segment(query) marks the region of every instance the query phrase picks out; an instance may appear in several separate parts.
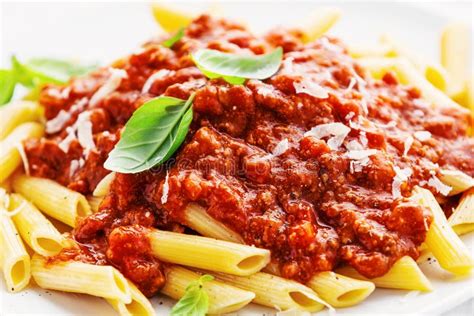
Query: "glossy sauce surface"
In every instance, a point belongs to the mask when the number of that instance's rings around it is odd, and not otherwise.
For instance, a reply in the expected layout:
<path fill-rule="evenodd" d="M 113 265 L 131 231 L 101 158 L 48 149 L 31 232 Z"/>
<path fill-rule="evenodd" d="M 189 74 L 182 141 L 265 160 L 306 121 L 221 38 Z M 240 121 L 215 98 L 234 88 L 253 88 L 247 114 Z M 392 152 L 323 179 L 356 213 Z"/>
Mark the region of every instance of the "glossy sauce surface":
<path fill-rule="evenodd" d="M 193 124 L 185 142 L 176 156 L 162 166 L 136 175 L 118 174 L 98 213 L 82 221 L 74 231 L 74 238 L 81 244 L 92 248 L 139 285 L 149 297 L 165 283 L 160 263 L 150 255 L 143 226 L 185 232 L 183 213 L 188 203 L 194 202 L 206 207 L 209 214 L 240 234 L 247 244 L 269 249 L 283 276 L 304 282 L 318 271 L 330 270 L 339 264 L 348 263 L 368 278 L 383 275 L 398 258 L 407 255 L 417 259 L 419 245 L 423 242 L 432 219 L 429 211 L 408 199 L 415 184 L 425 187 L 442 197 L 430 181 L 439 177 L 440 168 L 459 169 L 474 177 L 474 140 L 465 135 L 473 120 L 466 111 L 456 108 L 436 107 L 424 100 L 416 88 L 400 85 L 390 72 L 381 80 L 374 80 L 349 56 L 343 44 L 337 39 L 324 37 L 313 43 L 303 44 L 299 31 L 277 29 L 260 38 L 255 37 L 242 26 L 202 15 L 187 28 L 185 37 L 171 49 L 159 45 L 161 38 L 146 44 L 140 52 L 115 63 L 112 67 L 124 69 L 128 76 L 117 89 L 92 107 L 88 101 L 110 76 L 110 70 L 105 68 L 85 77 L 72 80 L 66 87 L 49 86 L 42 92 L 40 102 L 45 106 L 47 119 L 52 120 L 63 110 L 71 114 L 61 131 L 28 143 L 26 150 L 33 175 L 50 178 L 88 195 L 108 172 L 101 166 L 120 137 L 121 129 L 136 108 L 148 100 L 161 94 L 186 99 L 195 91 Z M 265 81 L 249 80 L 243 85 L 233 86 L 221 80 L 207 80 L 190 60 L 189 53 L 200 48 L 210 48 L 232 53 L 259 54 L 270 51 L 279 46 L 285 48 L 284 60 L 278 73 Z M 85 110 L 90 111 L 95 147 L 86 154 L 77 139 L 72 140 L 66 152 L 57 145 L 67 137 L 66 126 L 73 126 L 79 113 Z M 315 125 L 341 123 L 350 130 L 339 146 L 335 146 L 331 135 L 317 137 L 308 133 Z M 163 74 L 152 83 L 149 91 L 142 91 L 146 81 L 154 73 L 161 70 Z M 407 181 L 394 185 L 397 169 L 410 173 Z M 417 132 L 430 132 L 430 137 L 420 140 L 413 135 Z M 166 174 L 169 189 L 167 198 L 162 202 Z M 125 249 L 132 244 L 139 248 L 130 253 Z"/>

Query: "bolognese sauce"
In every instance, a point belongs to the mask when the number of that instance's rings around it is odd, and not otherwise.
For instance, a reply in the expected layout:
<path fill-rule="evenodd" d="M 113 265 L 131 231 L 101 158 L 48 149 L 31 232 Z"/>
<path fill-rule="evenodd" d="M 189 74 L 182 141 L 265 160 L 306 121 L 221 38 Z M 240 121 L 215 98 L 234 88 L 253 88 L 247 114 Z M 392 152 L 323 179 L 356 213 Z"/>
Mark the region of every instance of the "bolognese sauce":
<path fill-rule="evenodd" d="M 199 203 L 214 218 L 241 235 L 247 244 L 269 249 L 282 276 L 306 283 L 316 272 L 331 270 L 343 263 L 351 265 L 368 278 L 384 275 L 401 256 L 419 257 L 418 248 L 424 240 L 432 219 L 430 211 L 408 199 L 415 185 L 429 188 L 436 196 L 445 198 L 447 188 L 439 179 L 441 169 L 460 170 L 474 177 L 474 140 L 466 136 L 473 119 L 462 109 L 430 104 L 415 87 L 401 85 L 390 71 L 380 80 L 373 79 L 349 56 L 345 47 L 337 38 L 324 37 L 305 45 L 301 31 L 276 29 L 261 37 L 255 37 L 241 25 L 203 15 L 196 19 L 187 27 L 184 37 L 170 49 L 160 45 L 160 38 L 144 45 L 141 51 L 84 77 L 72 79 L 66 86 L 48 86 L 41 93 L 40 102 L 45 108 L 48 122 L 62 123 L 43 139 L 27 141 L 26 150 L 32 175 L 53 179 L 83 194 L 90 194 L 102 178 L 109 173 L 102 165 L 118 140 L 124 125 L 136 109 L 145 102 L 161 94 L 186 99 L 194 92 L 194 116 L 187 138 L 176 155 L 164 164 L 138 174 L 117 174 L 106 197 L 97 212 L 79 222 L 72 234 L 79 248 L 64 250 L 57 260 L 83 260 L 116 266 L 148 296 L 155 294 L 165 282 L 162 264 L 152 256 L 144 231 L 148 227 L 191 233 L 185 226 L 183 215 L 188 203 Z M 248 80 L 244 85 L 231 85 L 220 79 L 208 80 L 196 67 L 188 55 L 201 47 L 239 54 L 262 54 L 281 46 L 285 52 L 280 70 L 268 80 Z M 84 146 L 79 137 L 77 123 L 85 112 L 94 137 L 91 146 Z M 117 68 L 127 72 L 116 87 L 97 101 L 97 92 L 108 84 Z"/>

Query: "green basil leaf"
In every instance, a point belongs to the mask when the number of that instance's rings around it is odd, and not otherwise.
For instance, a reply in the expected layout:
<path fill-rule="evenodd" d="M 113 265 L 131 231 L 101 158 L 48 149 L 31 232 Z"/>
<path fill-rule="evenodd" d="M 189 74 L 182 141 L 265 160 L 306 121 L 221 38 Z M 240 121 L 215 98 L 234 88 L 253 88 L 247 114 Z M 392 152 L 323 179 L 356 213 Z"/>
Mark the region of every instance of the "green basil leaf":
<path fill-rule="evenodd" d="M 167 153 L 162 160 L 164 162 L 168 160 L 176 151 L 184 141 L 189 130 L 189 127 L 192 121 L 193 117 L 193 110 L 191 105 L 180 121 L 178 125 L 176 125 L 169 137 L 171 144 L 169 148 Z"/>
<path fill-rule="evenodd" d="M 221 52 L 216 50 L 206 49 L 199 50 L 191 55 L 193 60 L 196 65 L 207 77 L 212 79 L 221 77 L 230 84 L 241 84 L 247 79 L 267 79 L 277 72 L 280 66 L 284 50 L 280 47 L 272 52 L 264 55 L 239 55 Z"/>
<path fill-rule="evenodd" d="M 25 63 L 21 63 L 14 55 L 12 58 L 12 69 L 18 81 L 23 85 L 30 88 L 49 83 L 61 84 L 65 83 L 73 76 L 79 76 L 85 74 L 94 69 L 95 65 L 89 65 L 87 66 L 68 61 L 43 58 L 38 58 L 32 59 Z"/>
<path fill-rule="evenodd" d="M 11 99 L 13 95 L 16 84 L 16 80 L 14 75 L 12 71 L 3 69 L 0 69 L 0 106 L 5 104 L 8 103 Z"/>
<path fill-rule="evenodd" d="M 35 72 L 45 74 L 49 77 L 53 78 L 61 82 L 67 82 L 71 77 L 76 76 L 80 76 L 86 74 L 91 71 L 97 67 L 97 65 L 83 65 L 72 61 L 55 59 L 41 58 L 35 58 L 28 61 L 26 65 Z"/>
<path fill-rule="evenodd" d="M 171 316 L 205 316 L 208 310 L 209 306 L 209 300 L 208 295 L 203 286 L 204 283 L 210 281 L 214 279 L 214 277 L 206 274 L 202 276 L 197 280 L 191 283 L 187 286 L 186 291 L 182 298 L 178 301 L 171 311 Z"/>
<path fill-rule="evenodd" d="M 184 32 L 185 30 L 184 28 L 180 28 L 172 37 L 166 40 L 161 44 L 164 46 L 170 48 L 176 43 L 184 36 Z"/>
<path fill-rule="evenodd" d="M 137 109 L 126 124 L 120 140 L 110 154 L 104 165 L 106 169 L 122 173 L 137 173 L 151 168 L 156 165 L 165 162 L 176 151 L 184 140 L 189 128 L 192 118 L 192 110 L 190 110 L 194 94 L 187 101 L 170 97 L 160 97 L 150 100 Z"/>

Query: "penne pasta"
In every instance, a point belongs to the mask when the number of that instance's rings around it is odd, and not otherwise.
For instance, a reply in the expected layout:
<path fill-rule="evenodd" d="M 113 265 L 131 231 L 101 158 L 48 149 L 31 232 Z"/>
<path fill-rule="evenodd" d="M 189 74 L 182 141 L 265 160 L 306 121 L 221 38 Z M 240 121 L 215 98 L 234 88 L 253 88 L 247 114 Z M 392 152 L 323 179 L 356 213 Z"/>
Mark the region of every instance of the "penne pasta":
<path fill-rule="evenodd" d="M 449 218 L 448 222 L 456 233 L 456 234 L 461 235 L 470 232 L 474 231 L 474 187 L 464 193 L 457 207 Z"/>
<path fill-rule="evenodd" d="M 374 291 L 374 286 L 371 282 L 361 281 L 342 276 L 331 272 L 323 272 L 315 275 L 307 285 L 314 290 L 317 294 L 331 305 L 337 307 L 342 307 L 354 305 L 362 301 L 370 295 Z M 185 211 L 185 219 L 187 226 L 195 230 L 205 236 L 228 241 L 244 243 L 240 236 L 210 216 L 203 207 L 196 204 L 189 204 Z M 278 266 L 270 262 L 263 271 L 275 275 L 279 275 Z"/>
<path fill-rule="evenodd" d="M 199 233 L 204 236 L 217 239 L 231 242 L 244 244 L 244 242 L 240 235 L 228 228 L 223 224 L 219 222 L 209 215 L 204 208 L 196 204 L 191 203 L 187 206 L 184 213 L 184 218 L 187 226 L 191 228 Z"/>
<path fill-rule="evenodd" d="M 303 284 L 266 273 L 260 272 L 247 276 L 237 276 L 226 274 L 212 272 L 218 279 L 237 287 L 255 293 L 255 297 L 252 302 L 282 310 L 294 308 L 305 311 L 314 312 L 321 310 L 327 305 L 313 290 Z"/>
<path fill-rule="evenodd" d="M 356 305 L 364 300 L 375 290 L 375 286 L 373 282 L 359 280 L 351 278 L 329 271 L 326 272 L 318 272 L 307 284 L 307 286 L 314 290 L 322 299 L 334 307 L 346 307 Z"/>
<path fill-rule="evenodd" d="M 407 59 L 419 72 L 422 75 L 434 86 L 438 89 L 445 92 L 448 88 L 448 74 L 446 70 L 440 65 L 435 63 L 428 63 L 405 47 L 405 46 L 397 42 L 390 37 L 385 35 L 380 38 L 381 43 L 391 48 L 385 56 L 388 57 L 402 57 Z"/>
<path fill-rule="evenodd" d="M 432 291 L 432 286 L 430 282 L 423 273 L 416 263 L 411 257 L 406 256 L 399 259 L 385 275 L 376 278 L 368 279 L 359 274 L 354 268 L 347 266 L 337 269 L 337 273 L 356 279 L 369 281 L 375 284 L 376 287 L 395 289 L 426 291 Z"/>
<path fill-rule="evenodd" d="M 155 314 L 154 310 L 150 302 L 146 296 L 131 282 L 127 280 L 128 282 L 128 287 L 130 288 L 131 296 L 131 303 L 126 303 L 117 299 L 106 299 L 109 304 L 118 312 L 120 316 L 154 316 Z"/>
<path fill-rule="evenodd" d="M 441 170 L 441 175 L 440 179 L 444 184 L 449 186 L 452 188 L 448 195 L 450 196 L 458 194 L 463 192 L 474 186 L 474 178 L 471 177 L 463 172 L 456 170 Z"/>
<path fill-rule="evenodd" d="M 427 234 L 425 242 L 428 248 L 433 254 L 442 268 L 457 275 L 463 275 L 469 273 L 473 266 L 473 261 L 470 252 L 464 244 L 455 233 L 449 224 L 441 208 L 432 193 L 428 190 L 417 187 L 415 191 L 416 193 L 414 197 L 421 204 L 430 209 L 433 215 L 433 221 Z"/>
<path fill-rule="evenodd" d="M 7 290 L 11 292 L 18 292 L 28 285 L 30 278 L 30 258 L 10 217 L 8 216 L 7 211 L 4 205 L 0 205 L 0 265 L 6 282 Z"/>
<path fill-rule="evenodd" d="M 10 197 L 10 204 L 9 209 L 13 220 L 23 240 L 37 253 L 43 256 L 52 256 L 57 254 L 62 250 L 64 242 L 64 238 L 52 224 L 38 209 L 19 194 L 12 194 Z"/>
<path fill-rule="evenodd" d="M 35 254 L 32 259 L 31 264 L 31 269 L 32 275 L 36 283 L 42 288 L 77 293 L 88 294 L 94 296 L 118 300 L 126 304 L 131 303 L 131 291 L 128 282 L 118 270 L 111 266 L 102 266 L 73 261 L 65 262 L 49 262 L 42 256 Z"/>
<path fill-rule="evenodd" d="M 424 98 L 440 107 L 454 107 L 462 111 L 463 108 L 434 86 L 422 76 L 414 66 L 405 58 L 362 58 L 357 61 L 370 72 L 374 78 L 379 78 L 389 70 L 395 71 L 398 76 L 401 83 L 415 86 L 420 89 Z"/>
<path fill-rule="evenodd" d="M 349 54 L 354 58 L 358 58 L 379 57 L 384 57 L 389 56 L 392 51 L 392 47 L 390 45 L 381 43 L 379 44 L 370 46 L 366 45 L 350 45 L 349 48 Z"/>
<path fill-rule="evenodd" d="M 469 29 L 467 25 L 460 23 L 455 23 L 447 26 L 442 32 L 440 44 L 440 51 L 441 63 L 449 73 L 451 85 L 450 94 L 454 94 L 464 89 L 464 84 L 468 74 L 467 72 L 469 68 L 470 54 L 470 49 L 469 45 L 470 41 Z"/>
<path fill-rule="evenodd" d="M 198 268 L 228 273 L 238 275 L 248 275 L 259 271 L 269 263 L 270 259 L 270 253 L 268 250 L 214 239 L 205 237 L 189 235 L 152 229 L 148 235 L 150 241 L 153 254 L 159 259 L 164 261 Z"/>
<path fill-rule="evenodd" d="M 14 190 L 22 195 L 36 206 L 42 211 L 48 215 L 72 227 L 74 227 L 78 219 L 91 214 L 90 207 L 85 197 L 81 194 L 71 190 L 53 181 L 48 179 L 19 175 L 14 178 L 12 183 Z"/>
<path fill-rule="evenodd" d="M 339 20 L 341 16 L 341 12 L 338 8 L 330 7 L 322 7 L 315 10 L 306 18 L 306 23 L 301 28 L 305 33 L 304 42 L 310 42 L 314 41 L 322 36 L 332 28 Z"/>
<path fill-rule="evenodd" d="M 109 191 L 110 186 L 112 182 L 115 178 L 115 172 L 112 172 L 107 175 L 99 182 L 94 190 L 92 195 L 95 197 L 104 197 Z"/>
<path fill-rule="evenodd" d="M 38 138 L 42 136 L 44 132 L 42 125 L 38 123 L 28 122 L 29 123 L 24 123 L 15 128 L 5 139 L 0 142 L 0 183 L 6 180 L 22 163 L 22 156 L 17 146 L 22 146 L 23 141 L 30 138 Z"/>
<path fill-rule="evenodd" d="M 41 112 L 41 108 L 38 103 L 34 102 L 26 101 L 18 101 L 10 104 L 6 106 L 0 110 L 0 141 L 6 138 L 15 128 L 24 123 L 34 121 L 38 121 L 42 117 Z"/>
<path fill-rule="evenodd" d="M 256 294 L 215 280 L 204 282 L 203 286 L 207 293 L 209 298 L 209 305 L 208 314 L 221 314 L 230 313 L 238 310 L 250 303 Z M 189 270 L 178 266 L 172 266 L 166 269 L 167 282 L 160 292 L 174 299 L 179 300 L 184 294 L 188 285 L 192 282 L 198 280 L 201 274 Z"/>
<path fill-rule="evenodd" d="M 91 210 L 93 212 L 97 212 L 101 203 L 103 199 L 103 197 L 88 196 L 87 199 L 88 202 Z"/>

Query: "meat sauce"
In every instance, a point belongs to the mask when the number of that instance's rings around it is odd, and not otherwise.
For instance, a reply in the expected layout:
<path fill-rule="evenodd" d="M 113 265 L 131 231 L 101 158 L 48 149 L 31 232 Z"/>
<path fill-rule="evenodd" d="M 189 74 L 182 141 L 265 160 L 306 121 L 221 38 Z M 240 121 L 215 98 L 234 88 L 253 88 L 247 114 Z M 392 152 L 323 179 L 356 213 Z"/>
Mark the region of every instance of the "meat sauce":
<path fill-rule="evenodd" d="M 387 73 L 382 80 L 374 80 L 349 56 L 343 44 L 335 38 L 324 37 L 313 43 L 303 44 L 300 31 L 276 29 L 262 37 L 255 37 L 240 25 L 203 15 L 192 22 L 182 39 L 171 49 L 159 45 L 161 38 L 145 44 L 141 51 L 114 63 L 112 67 L 124 69 L 128 75 L 117 89 L 91 107 L 87 101 L 110 77 L 110 69 L 104 68 L 82 78 L 74 78 L 67 86 L 48 86 L 41 92 L 40 102 L 45 106 L 47 120 L 53 120 L 62 110 L 72 114 L 60 131 L 27 143 L 26 150 L 32 175 L 53 179 L 83 194 L 90 194 L 106 173 L 103 163 L 119 138 L 121 130 L 136 108 L 148 100 L 161 94 L 186 99 L 195 92 L 193 121 L 187 137 L 178 154 L 163 165 L 139 174 L 118 174 L 98 212 L 81 221 L 72 234 L 80 246 L 75 250 L 67 249 L 59 256 L 60 260 L 83 260 L 116 266 L 150 297 L 166 282 L 161 263 L 151 256 L 144 232 L 148 226 L 185 233 L 183 214 L 188 203 L 197 203 L 205 207 L 210 215 L 241 235 L 247 244 L 269 249 L 283 276 L 303 282 L 319 271 L 333 270 L 338 264 L 349 264 L 366 277 L 382 276 L 402 256 L 418 257 L 418 247 L 424 240 L 432 219 L 427 209 L 409 200 L 413 186 L 421 185 L 440 197 L 439 190 L 427 183 L 440 176 L 440 168 L 460 170 L 474 177 L 474 140 L 466 136 L 473 119 L 462 109 L 433 105 L 422 99 L 417 88 L 400 85 L 393 73 Z M 265 81 L 249 80 L 243 85 L 232 86 L 221 80 L 208 80 L 194 65 L 188 54 L 202 47 L 234 53 L 259 54 L 271 51 L 278 46 L 284 47 L 284 59 L 278 73 Z M 90 111 L 95 147 L 86 153 L 78 140 L 73 138 L 66 151 L 60 145 L 68 135 L 65 127 L 72 126 L 82 111 Z M 329 137 L 315 137 L 308 133 L 314 126 L 340 122 L 351 129 L 338 146 L 331 145 Z M 307 81 L 328 93 L 325 99 L 295 88 Z M 147 92 L 142 89 L 151 74 L 166 68 L 164 75 L 154 80 Z M 409 170 L 408 180 L 396 183 L 397 170 Z M 412 137 L 416 131 L 430 132 L 431 136 L 422 140 Z M 167 199 L 162 203 L 164 179 L 169 189 Z M 364 157 L 351 157 L 351 151 Z"/>

